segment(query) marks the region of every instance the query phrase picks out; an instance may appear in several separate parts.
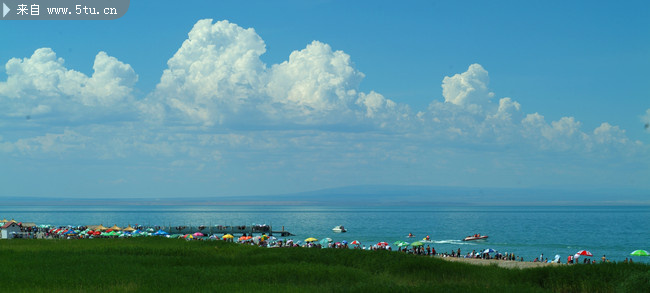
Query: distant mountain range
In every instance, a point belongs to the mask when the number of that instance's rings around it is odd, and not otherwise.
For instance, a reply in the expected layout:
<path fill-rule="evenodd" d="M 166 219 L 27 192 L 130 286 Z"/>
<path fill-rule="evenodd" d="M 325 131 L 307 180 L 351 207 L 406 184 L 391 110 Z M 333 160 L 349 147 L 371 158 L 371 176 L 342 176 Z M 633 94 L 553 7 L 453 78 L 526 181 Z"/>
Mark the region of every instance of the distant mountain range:
<path fill-rule="evenodd" d="M 421 186 L 387 185 L 359 185 L 280 195 L 245 196 L 205 197 L 145 198 L 62 198 L 40 197 L 0 197 L 3 205 L 142 205 L 162 205 L 166 206 L 185 205 L 334 205 L 357 206 L 415 205 L 444 205 L 451 206 L 474 205 L 650 205 L 650 191 L 642 190 L 595 189 L 591 190 L 528 188 L 488 188 Z"/>

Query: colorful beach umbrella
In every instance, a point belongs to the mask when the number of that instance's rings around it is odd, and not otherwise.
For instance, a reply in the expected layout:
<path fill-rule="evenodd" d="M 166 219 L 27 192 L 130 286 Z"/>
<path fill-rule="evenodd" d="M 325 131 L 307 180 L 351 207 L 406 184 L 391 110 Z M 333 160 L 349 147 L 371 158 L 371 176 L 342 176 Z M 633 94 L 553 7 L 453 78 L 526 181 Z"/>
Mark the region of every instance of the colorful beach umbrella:
<path fill-rule="evenodd" d="M 327 243 L 331 243 L 332 242 L 332 238 L 327 237 L 325 238 L 324 238 L 320 240 L 320 244 L 325 245 L 327 245 Z"/>
<path fill-rule="evenodd" d="M 377 246 L 384 247 L 385 247 L 389 245 L 387 242 L 379 242 L 378 241 Z"/>
<path fill-rule="evenodd" d="M 583 256 L 592 256 L 594 255 L 590 252 L 586 250 L 580 250 L 582 251 L 578 251 L 576 254 Z"/>
<path fill-rule="evenodd" d="M 361 243 L 357 240 L 355 240 L 351 242 L 351 244 L 356 245 L 361 245 Z"/>
<path fill-rule="evenodd" d="M 497 252 L 493 249 L 490 248 L 486 249 L 482 252 L 487 254 L 495 252 Z"/>
<path fill-rule="evenodd" d="M 303 241 L 308 242 L 314 242 L 319 240 L 313 237 L 311 237 L 306 239 Z"/>
<path fill-rule="evenodd" d="M 410 243 L 405 241 L 397 241 L 393 244 L 396 245 L 398 247 L 405 247 L 410 245 Z"/>
<path fill-rule="evenodd" d="M 414 247 L 423 246 L 424 245 L 423 243 L 419 241 L 416 241 L 410 244 L 413 248 Z"/>
<path fill-rule="evenodd" d="M 234 237 L 234 236 L 230 234 L 227 234 L 223 236 L 222 239 L 233 239 Z"/>
<path fill-rule="evenodd" d="M 631 253 L 630 254 L 630 255 L 637 256 L 649 256 L 650 254 L 645 250 L 636 250 Z"/>

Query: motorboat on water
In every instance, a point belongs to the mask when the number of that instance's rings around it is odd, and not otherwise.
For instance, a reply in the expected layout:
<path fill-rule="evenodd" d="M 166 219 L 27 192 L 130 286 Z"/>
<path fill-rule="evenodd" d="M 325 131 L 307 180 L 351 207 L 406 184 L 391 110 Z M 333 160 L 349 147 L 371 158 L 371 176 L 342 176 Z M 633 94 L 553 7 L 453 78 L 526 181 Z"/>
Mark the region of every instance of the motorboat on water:
<path fill-rule="evenodd" d="M 468 236 L 463 239 L 463 241 L 470 241 L 479 240 L 483 240 L 489 238 L 487 237 L 489 236 L 485 235 L 476 234 L 472 236 Z"/>
<path fill-rule="evenodd" d="M 336 233 L 340 233 L 347 232 L 347 230 L 343 227 L 345 226 L 337 226 L 333 228 L 332 231 Z"/>

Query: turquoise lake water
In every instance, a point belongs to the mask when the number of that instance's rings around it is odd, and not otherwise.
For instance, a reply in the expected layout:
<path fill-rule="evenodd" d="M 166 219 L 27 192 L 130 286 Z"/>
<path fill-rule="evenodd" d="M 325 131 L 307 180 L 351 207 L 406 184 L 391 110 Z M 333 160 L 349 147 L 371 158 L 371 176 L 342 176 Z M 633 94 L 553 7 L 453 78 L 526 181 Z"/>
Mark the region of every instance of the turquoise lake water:
<path fill-rule="evenodd" d="M 550 259 L 558 253 L 565 262 L 567 256 L 583 249 L 591 251 L 598 261 L 604 255 L 611 260 L 621 261 L 636 249 L 650 250 L 650 207 L 624 207 L 618 206 L 572 207 L 494 207 L 490 206 L 450 207 L 436 206 L 356 207 L 326 206 L 97 206 L 6 206 L 0 208 L 0 217 L 39 224 L 63 225 L 92 225 L 96 224 L 125 226 L 129 224 L 168 226 L 233 225 L 270 224 L 275 231 L 284 228 L 297 236 L 289 237 L 299 241 L 309 237 L 323 238 L 328 237 L 336 241 L 346 240 L 350 242 L 357 240 L 369 246 L 383 240 L 392 243 L 398 240 L 412 241 L 429 235 L 433 241 L 430 245 L 440 252 L 448 252 L 460 248 L 462 253 L 489 248 L 502 252 L 512 252 L 528 261 L 542 254 Z M 489 235 L 489 240 L 482 242 L 462 242 L 461 238 L 476 233 Z M 345 225 L 348 233 L 335 233 L 330 230 L 336 225 Z M 633 257 L 635 261 L 650 262 L 650 257 Z M 407 238 L 408 233 L 412 233 L 417 237 Z"/>

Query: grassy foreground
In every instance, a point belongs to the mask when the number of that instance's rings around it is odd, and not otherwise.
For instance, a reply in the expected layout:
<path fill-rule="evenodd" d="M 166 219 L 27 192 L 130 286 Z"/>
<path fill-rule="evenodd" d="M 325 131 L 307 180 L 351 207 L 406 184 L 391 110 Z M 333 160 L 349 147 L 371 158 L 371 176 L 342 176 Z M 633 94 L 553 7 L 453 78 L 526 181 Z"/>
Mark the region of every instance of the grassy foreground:
<path fill-rule="evenodd" d="M 564 266 L 552 266 L 525 270 L 500 268 L 495 266 L 477 266 L 394 252 L 327 249 L 290 248 L 268 249 L 215 241 L 204 242 L 154 238 L 134 238 L 130 239 L 43 240 L 16 240 L 0 241 L 0 288 L 6 292 L 86 292 L 91 291 L 112 292 L 175 291 L 196 292 L 250 291 L 263 292 L 326 292 L 341 291 L 406 292 L 410 291 L 473 292 L 650 292 L 650 266 L 641 264 L 607 264 Z"/>

